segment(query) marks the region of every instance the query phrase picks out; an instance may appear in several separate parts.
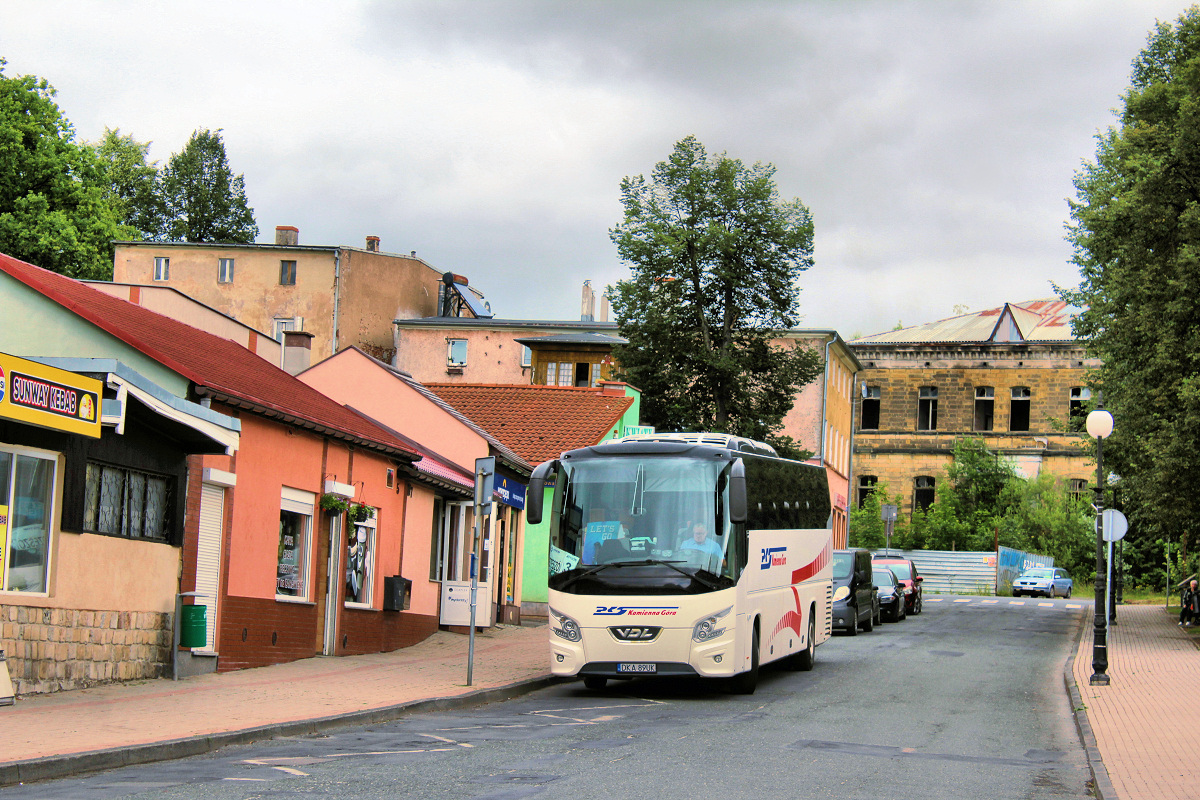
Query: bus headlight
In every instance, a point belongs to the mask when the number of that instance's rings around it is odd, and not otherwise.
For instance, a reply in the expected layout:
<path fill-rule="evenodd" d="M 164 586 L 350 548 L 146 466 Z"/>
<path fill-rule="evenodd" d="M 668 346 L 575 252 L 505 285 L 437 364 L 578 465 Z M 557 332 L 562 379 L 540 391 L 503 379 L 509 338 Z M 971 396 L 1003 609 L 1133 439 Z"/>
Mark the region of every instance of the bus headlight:
<path fill-rule="evenodd" d="M 582 637 L 581 629 L 576 621 L 550 607 L 551 629 L 554 634 L 567 641 L 575 643 L 581 641 Z"/>
<path fill-rule="evenodd" d="M 839 586 L 833 596 L 833 601 L 836 602 L 846 599 L 849 595 L 849 586 Z"/>
<path fill-rule="evenodd" d="M 726 616 L 732 611 L 732 607 L 728 607 L 720 612 L 707 616 L 700 620 L 694 625 L 692 637 L 693 641 L 701 643 L 714 639 L 722 635 L 726 631 L 725 627 L 716 627 L 720 620 Z"/>

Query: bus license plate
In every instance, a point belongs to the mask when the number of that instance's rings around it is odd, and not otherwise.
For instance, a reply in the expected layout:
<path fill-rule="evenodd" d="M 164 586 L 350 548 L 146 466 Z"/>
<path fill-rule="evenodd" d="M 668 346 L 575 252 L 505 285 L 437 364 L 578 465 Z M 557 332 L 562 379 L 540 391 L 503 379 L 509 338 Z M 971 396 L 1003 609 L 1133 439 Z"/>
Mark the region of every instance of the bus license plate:
<path fill-rule="evenodd" d="M 617 670 L 620 673 L 655 673 L 657 664 L 653 663 L 619 663 Z"/>

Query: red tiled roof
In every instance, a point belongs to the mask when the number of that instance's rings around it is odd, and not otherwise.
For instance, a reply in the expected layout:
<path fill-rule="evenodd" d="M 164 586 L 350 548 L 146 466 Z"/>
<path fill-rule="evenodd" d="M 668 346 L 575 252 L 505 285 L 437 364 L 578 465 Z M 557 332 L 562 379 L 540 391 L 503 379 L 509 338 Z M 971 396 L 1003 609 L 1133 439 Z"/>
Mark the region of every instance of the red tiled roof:
<path fill-rule="evenodd" d="M 535 465 L 559 456 L 563 451 L 596 444 L 609 432 L 634 402 L 630 397 L 600 393 L 598 389 L 523 385 L 425 384 L 428 388 L 530 463 Z"/>
<path fill-rule="evenodd" d="M 197 388 L 197 392 L 291 424 L 312 428 L 405 458 L 419 458 L 419 454 L 399 439 L 236 343 L 198 329 L 97 290 L 75 280 L 0 253 L 0 270 L 191 381 Z"/>

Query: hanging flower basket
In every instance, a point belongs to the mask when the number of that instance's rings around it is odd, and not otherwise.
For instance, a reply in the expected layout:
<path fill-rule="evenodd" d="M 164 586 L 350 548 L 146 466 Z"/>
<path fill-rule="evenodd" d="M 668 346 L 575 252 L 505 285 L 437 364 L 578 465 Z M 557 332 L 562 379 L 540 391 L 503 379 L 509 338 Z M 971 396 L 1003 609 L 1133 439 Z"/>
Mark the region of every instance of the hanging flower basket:
<path fill-rule="evenodd" d="M 330 493 L 324 493 L 320 499 L 320 506 L 322 510 L 328 513 L 332 516 L 336 516 L 347 512 L 351 507 L 351 502 L 346 498 L 336 494 Z"/>
<path fill-rule="evenodd" d="M 374 518 L 375 512 L 371 506 L 364 504 L 354 503 L 350 503 L 348 513 L 350 520 L 355 523 L 360 523 L 368 520 Z"/>

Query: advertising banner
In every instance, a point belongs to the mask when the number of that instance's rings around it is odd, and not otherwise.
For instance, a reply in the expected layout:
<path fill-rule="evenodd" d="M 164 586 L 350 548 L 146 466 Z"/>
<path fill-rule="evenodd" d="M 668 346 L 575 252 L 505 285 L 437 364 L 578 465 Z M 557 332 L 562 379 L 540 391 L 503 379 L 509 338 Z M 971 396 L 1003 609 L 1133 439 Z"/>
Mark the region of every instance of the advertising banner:
<path fill-rule="evenodd" d="M 102 396 L 102 385 L 101 381 L 0 352 L 0 417 L 46 428 L 98 438 L 101 434 L 100 411 Z"/>

